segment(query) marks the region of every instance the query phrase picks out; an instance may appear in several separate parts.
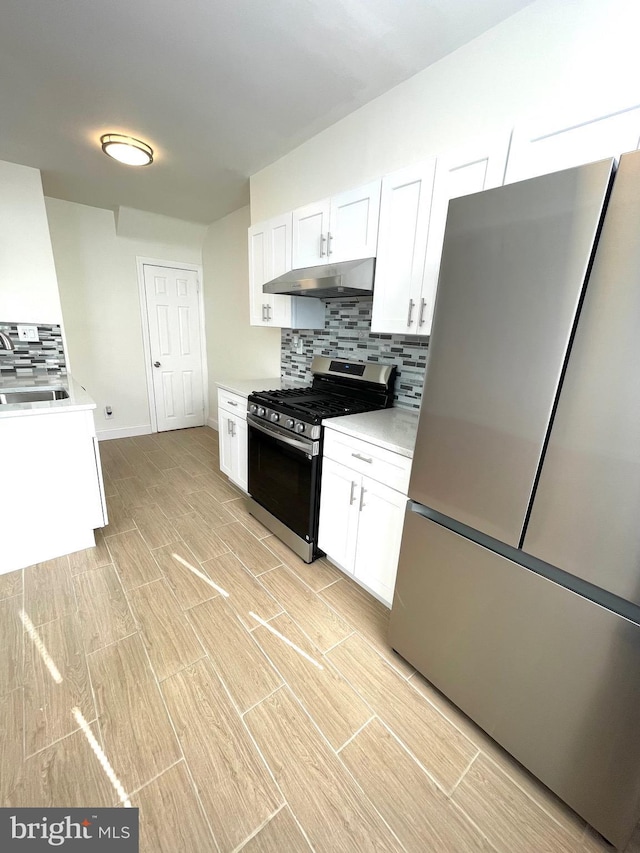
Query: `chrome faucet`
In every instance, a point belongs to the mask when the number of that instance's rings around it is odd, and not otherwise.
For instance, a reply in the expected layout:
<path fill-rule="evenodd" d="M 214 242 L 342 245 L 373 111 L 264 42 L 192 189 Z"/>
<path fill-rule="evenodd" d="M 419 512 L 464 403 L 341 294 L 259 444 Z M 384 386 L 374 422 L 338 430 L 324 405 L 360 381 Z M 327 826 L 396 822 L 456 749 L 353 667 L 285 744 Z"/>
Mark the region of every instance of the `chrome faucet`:
<path fill-rule="evenodd" d="M 15 349 L 14 344 L 10 337 L 4 333 L 0 331 L 0 350 L 6 350 L 11 351 Z"/>

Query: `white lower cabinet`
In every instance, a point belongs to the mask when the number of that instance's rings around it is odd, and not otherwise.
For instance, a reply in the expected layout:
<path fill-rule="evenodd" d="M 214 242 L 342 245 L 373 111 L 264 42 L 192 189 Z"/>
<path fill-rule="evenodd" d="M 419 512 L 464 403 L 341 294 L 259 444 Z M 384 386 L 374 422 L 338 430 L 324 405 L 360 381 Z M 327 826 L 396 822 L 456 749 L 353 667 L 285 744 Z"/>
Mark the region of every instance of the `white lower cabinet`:
<path fill-rule="evenodd" d="M 246 492 L 248 487 L 248 445 L 246 415 L 246 407 L 247 401 L 240 395 L 220 390 L 219 394 L 218 421 L 220 456 L 220 469 L 233 482 Z"/>
<path fill-rule="evenodd" d="M 363 476 L 360 495 L 358 532 L 354 573 L 355 578 L 375 592 L 390 606 L 393 598 L 400 549 L 407 497 L 382 484 Z"/>
<path fill-rule="evenodd" d="M 393 596 L 407 499 L 407 495 L 374 478 L 381 461 L 375 452 L 381 450 L 366 442 L 340 435 L 336 440 L 332 431 L 327 429 L 324 449 L 318 544 L 331 560 L 390 607 Z M 354 461 L 354 467 L 331 458 L 332 451 L 342 459 L 346 448 Z M 384 455 L 396 456 L 400 466 L 406 467 L 408 476 L 410 459 L 383 450 Z M 363 464 L 372 464 L 371 476 L 362 473 Z M 388 464 L 386 457 L 382 462 Z"/>
<path fill-rule="evenodd" d="M 362 478 L 361 475 L 325 456 L 323 460 L 319 525 L 319 546 L 335 562 L 347 571 L 353 573 L 357 540 L 359 507 L 358 502 Z"/>
<path fill-rule="evenodd" d="M 99 449 L 91 410 L 69 411 L 61 410 L 25 416 L 11 416 L 0 419 L 0 467 L 3 485 L 0 501 L 1 536 L 0 574 L 91 547 L 95 544 L 93 529 L 103 527 L 107 522 Z"/>

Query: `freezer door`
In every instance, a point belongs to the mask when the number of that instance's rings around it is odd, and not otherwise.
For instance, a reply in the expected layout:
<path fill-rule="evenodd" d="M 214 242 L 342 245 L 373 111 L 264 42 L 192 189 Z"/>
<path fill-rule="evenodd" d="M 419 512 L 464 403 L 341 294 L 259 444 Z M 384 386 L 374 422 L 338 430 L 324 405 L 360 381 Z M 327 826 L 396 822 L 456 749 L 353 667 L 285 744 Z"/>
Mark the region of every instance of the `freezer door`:
<path fill-rule="evenodd" d="M 513 546 L 518 545 L 604 204 L 612 171 L 611 159 L 458 199 L 450 202 L 427 372 L 410 485 L 410 498 Z"/>
<path fill-rule="evenodd" d="M 525 551 L 628 600 L 640 605 L 640 152 L 634 152 L 621 158 L 573 345 L 523 545 Z"/>
<path fill-rule="evenodd" d="M 409 510 L 406 517 L 390 627 L 391 645 L 479 725 L 610 841 L 623 848 L 640 816 L 640 626 Z"/>

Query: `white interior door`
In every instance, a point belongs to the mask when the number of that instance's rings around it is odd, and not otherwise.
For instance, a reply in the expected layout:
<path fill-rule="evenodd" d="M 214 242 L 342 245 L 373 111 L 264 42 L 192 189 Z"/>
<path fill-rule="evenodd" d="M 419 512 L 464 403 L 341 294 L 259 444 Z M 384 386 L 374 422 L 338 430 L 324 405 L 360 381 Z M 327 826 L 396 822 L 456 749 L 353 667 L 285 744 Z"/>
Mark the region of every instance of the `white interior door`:
<path fill-rule="evenodd" d="M 144 278 L 148 320 L 154 396 L 158 432 L 204 425 L 204 401 L 202 359 L 200 333 L 200 310 L 198 277 L 195 271 L 144 264 Z"/>

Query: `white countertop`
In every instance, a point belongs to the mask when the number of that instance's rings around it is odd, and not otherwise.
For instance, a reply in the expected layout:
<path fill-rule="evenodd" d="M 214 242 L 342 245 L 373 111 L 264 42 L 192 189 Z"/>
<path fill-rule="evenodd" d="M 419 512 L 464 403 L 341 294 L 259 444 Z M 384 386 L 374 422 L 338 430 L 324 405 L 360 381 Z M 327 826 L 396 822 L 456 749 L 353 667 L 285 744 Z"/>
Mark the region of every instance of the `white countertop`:
<path fill-rule="evenodd" d="M 31 376 L 27 377 L 23 376 L 0 377 L 0 392 L 21 389 L 56 388 L 64 388 L 70 396 L 66 399 L 14 404 L 0 404 L 0 418 L 18 417 L 96 409 L 96 405 L 85 389 L 68 374 L 64 375 L 49 375 L 41 377 Z"/>
<path fill-rule="evenodd" d="M 272 378 L 242 379 L 216 380 L 216 384 L 218 388 L 234 393 L 246 398 L 254 391 L 271 390 L 278 390 L 282 388 L 282 381 L 280 377 Z"/>
<path fill-rule="evenodd" d="M 353 437 L 358 438 L 412 459 L 418 424 L 418 411 L 397 407 L 383 410 L 324 419 L 322 423 L 325 428 L 332 429 Z"/>

